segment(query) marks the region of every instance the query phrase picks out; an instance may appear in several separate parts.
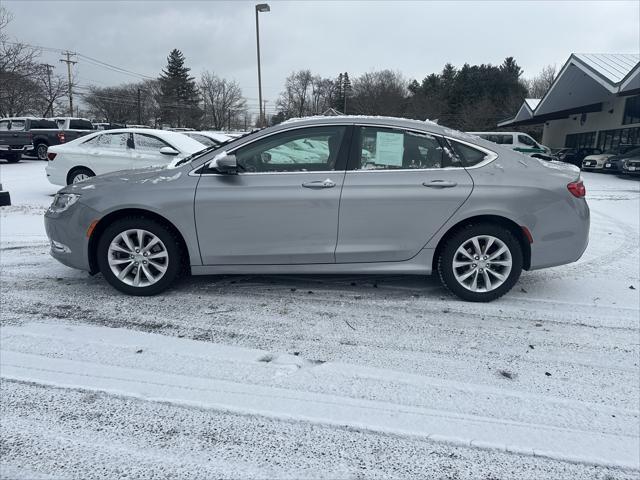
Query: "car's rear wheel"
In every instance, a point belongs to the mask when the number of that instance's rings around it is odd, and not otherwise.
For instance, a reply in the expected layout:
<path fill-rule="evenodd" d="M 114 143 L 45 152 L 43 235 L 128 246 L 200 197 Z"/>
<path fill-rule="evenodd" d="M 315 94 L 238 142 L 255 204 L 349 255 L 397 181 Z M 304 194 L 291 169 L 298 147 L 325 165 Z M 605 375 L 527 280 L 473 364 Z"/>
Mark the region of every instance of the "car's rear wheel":
<path fill-rule="evenodd" d="M 95 173 L 89 169 L 84 167 L 79 167 L 81 168 L 76 168 L 70 171 L 67 177 L 67 184 L 69 185 L 81 182 L 95 176 Z"/>
<path fill-rule="evenodd" d="M 510 290 L 514 286 L 521 274 L 523 263 L 522 249 L 519 242 L 509 230 L 498 225 L 487 223 L 467 226 L 454 234 L 446 241 L 439 256 L 437 266 L 442 283 L 455 295 L 467 301 L 486 302 L 499 298 Z"/>
<path fill-rule="evenodd" d="M 105 279 L 115 288 L 127 294 L 144 296 L 157 294 L 167 289 L 174 281 L 181 270 L 181 247 L 171 230 L 157 221 L 142 217 L 129 217 L 113 222 L 102 234 L 98 242 L 97 253 L 98 266 Z"/>
<path fill-rule="evenodd" d="M 35 152 L 38 159 L 41 160 L 46 161 L 47 157 L 48 145 L 44 143 L 39 143 L 35 148 Z"/>

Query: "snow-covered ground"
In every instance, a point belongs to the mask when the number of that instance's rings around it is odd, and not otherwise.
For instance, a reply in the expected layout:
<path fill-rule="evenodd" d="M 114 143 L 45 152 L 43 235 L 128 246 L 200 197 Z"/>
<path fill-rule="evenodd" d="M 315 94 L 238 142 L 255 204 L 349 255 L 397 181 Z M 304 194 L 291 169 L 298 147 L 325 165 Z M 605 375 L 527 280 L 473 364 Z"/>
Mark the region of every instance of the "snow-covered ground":
<path fill-rule="evenodd" d="M 0 283 L 2 327 L 0 331 L 0 478 L 195 478 L 236 477 L 275 478 L 474 478 L 491 479 L 542 478 L 638 478 L 640 471 L 640 181 L 599 174 L 584 173 L 592 215 L 591 245 L 579 263 L 552 269 L 525 273 L 510 295 L 490 304 L 466 304 L 447 295 L 436 279 L 395 276 L 233 276 L 188 278 L 162 297 L 134 298 L 115 293 L 102 279 L 64 267 L 50 257 L 41 217 L 57 188 L 46 182 L 43 162 L 27 160 L 14 165 L 0 164 L 0 181 L 11 193 L 13 206 L 0 209 Z"/>

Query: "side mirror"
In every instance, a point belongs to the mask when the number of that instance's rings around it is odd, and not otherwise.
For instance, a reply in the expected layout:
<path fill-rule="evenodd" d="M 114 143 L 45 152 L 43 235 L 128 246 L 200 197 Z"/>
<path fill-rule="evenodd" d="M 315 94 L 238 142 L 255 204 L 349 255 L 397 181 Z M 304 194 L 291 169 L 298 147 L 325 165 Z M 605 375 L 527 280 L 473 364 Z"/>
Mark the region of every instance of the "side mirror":
<path fill-rule="evenodd" d="M 221 173 L 226 174 L 237 174 L 238 170 L 236 156 L 227 154 L 226 151 L 224 151 L 214 157 L 215 158 L 208 163 L 208 168 L 216 170 Z"/>
<path fill-rule="evenodd" d="M 159 152 L 164 155 L 174 156 L 179 154 L 180 152 L 171 147 L 165 146 L 160 149 Z"/>

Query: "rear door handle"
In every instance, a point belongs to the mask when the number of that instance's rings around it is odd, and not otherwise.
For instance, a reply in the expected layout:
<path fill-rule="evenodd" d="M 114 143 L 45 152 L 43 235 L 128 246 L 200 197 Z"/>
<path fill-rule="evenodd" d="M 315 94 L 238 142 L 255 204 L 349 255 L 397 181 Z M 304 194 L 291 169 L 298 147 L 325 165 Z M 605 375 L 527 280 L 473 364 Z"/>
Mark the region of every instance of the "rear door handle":
<path fill-rule="evenodd" d="M 451 188 L 457 186 L 456 182 L 440 180 L 434 180 L 430 182 L 423 182 L 422 185 L 426 187 L 439 189 L 442 188 Z"/>
<path fill-rule="evenodd" d="M 322 181 L 315 181 L 304 183 L 301 185 L 306 188 L 315 189 L 332 188 L 336 186 L 336 183 L 334 182 L 330 179 L 326 179 Z"/>

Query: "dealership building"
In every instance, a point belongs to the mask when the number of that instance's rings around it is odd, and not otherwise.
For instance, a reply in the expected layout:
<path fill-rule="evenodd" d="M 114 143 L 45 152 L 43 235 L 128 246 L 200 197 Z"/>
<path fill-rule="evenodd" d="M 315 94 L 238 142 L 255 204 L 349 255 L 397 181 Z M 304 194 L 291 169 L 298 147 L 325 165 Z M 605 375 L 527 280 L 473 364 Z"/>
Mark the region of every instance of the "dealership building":
<path fill-rule="evenodd" d="M 541 99 L 526 99 L 514 117 L 497 124 L 502 129 L 518 126 L 543 125 L 542 143 L 551 148 L 576 147 L 594 147 L 604 150 L 615 149 L 622 144 L 640 144 L 640 54 L 572 54 L 560 71 L 550 88 Z"/>

